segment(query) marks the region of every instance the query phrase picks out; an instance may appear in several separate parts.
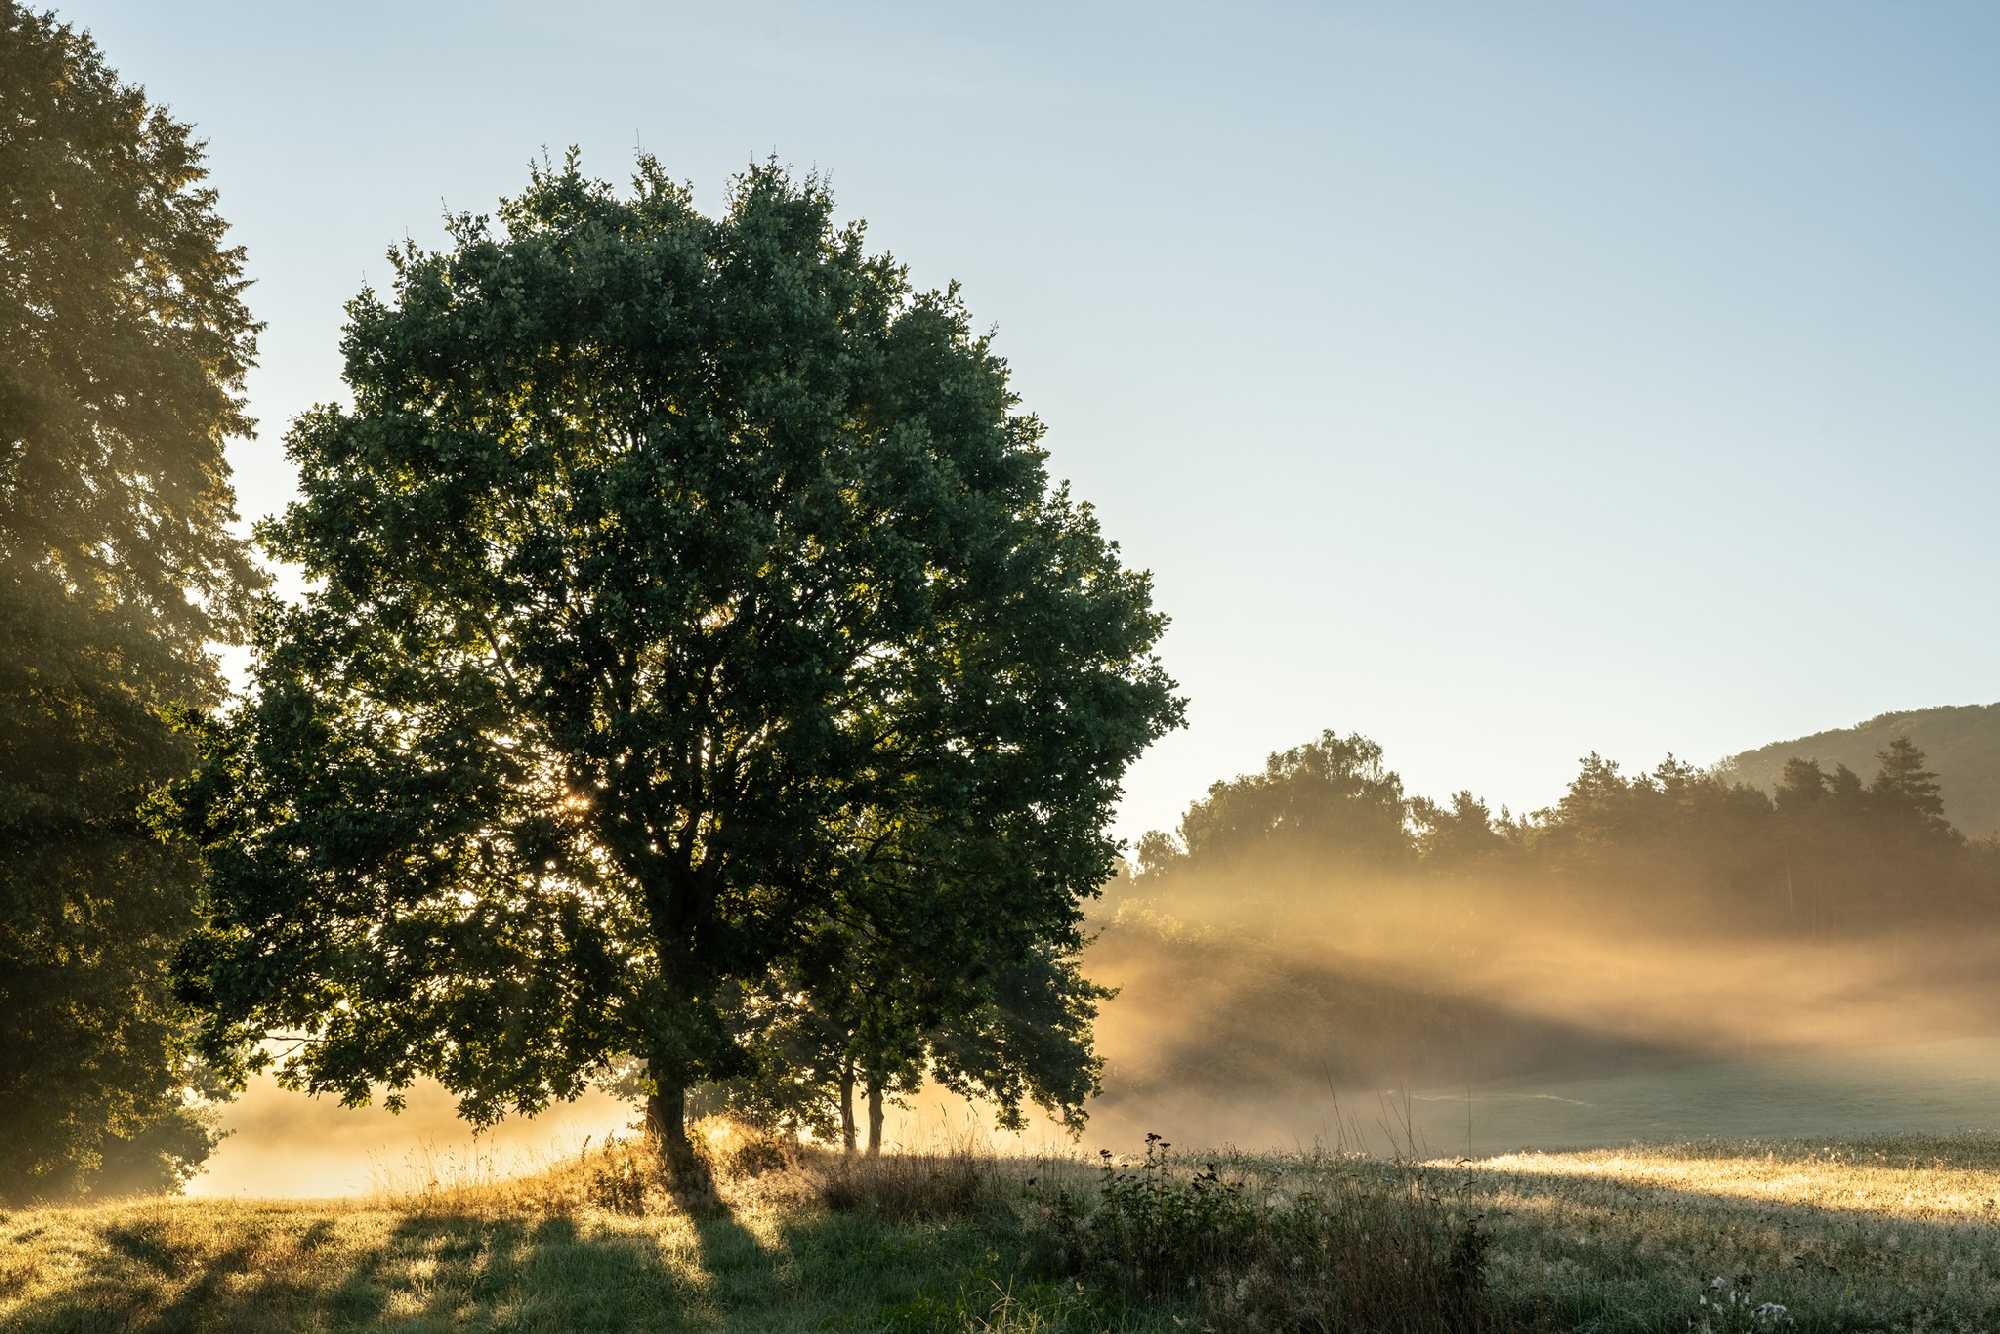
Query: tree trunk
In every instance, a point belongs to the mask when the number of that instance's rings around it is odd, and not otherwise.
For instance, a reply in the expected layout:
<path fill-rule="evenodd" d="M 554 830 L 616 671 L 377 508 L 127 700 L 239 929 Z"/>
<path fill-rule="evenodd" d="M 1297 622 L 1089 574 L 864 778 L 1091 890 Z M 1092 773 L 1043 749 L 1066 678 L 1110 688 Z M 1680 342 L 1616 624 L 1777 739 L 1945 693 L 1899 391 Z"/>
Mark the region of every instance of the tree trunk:
<path fill-rule="evenodd" d="M 719 1207 L 707 1159 L 697 1154 L 688 1134 L 686 1109 L 687 1084 L 683 1075 L 655 1073 L 655 1088 L 648 1098 L 646 1108 L 646 1134 L 659 1160 L 662 1180 L 679 1207 L 691 1213 L 703 1213 Z M 672 1062 L 652 1061 L 654 1071 L 676 1070 Z"/>
<path fill-rule="evenodd" d="M 647 1132 L 662 1160 L 670 1166 L 677 1166 L 693 1157 L 686 1125 L 686 1089 L 684 1084 L 665 1075 L 655 1074 L 655 1091 L 648 1097 L 646 1123 Z"/>
<path fill-rule="evenodd" d="M 880 1153 L 884 1115 L 882 1089 L 878 1079 L 872 1076 L 868 1080 L 866 1092 L 868 1128 L 866 1151 L 869 1157 L 877 1157 Z"/>
<path fill-rule="evenodd" d="M 856 1150 L 857 1136 L 854 1103 L 854 1071 L 851 1058 L 843 1058 L 840 1074 L 839 1094 L 843 1147 L 844 1151 L 850 1155 Z"/>

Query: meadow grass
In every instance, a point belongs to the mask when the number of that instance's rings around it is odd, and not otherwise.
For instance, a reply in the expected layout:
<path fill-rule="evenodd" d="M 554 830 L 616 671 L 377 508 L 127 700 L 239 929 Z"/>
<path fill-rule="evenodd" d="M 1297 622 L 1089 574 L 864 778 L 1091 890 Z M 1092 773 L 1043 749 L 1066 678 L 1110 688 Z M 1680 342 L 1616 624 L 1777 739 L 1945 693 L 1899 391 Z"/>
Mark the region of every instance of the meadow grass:
<path fill-rule="evenodd" d="M 1435 1237 L 1477 1235 L 1486 1329 L 1622 1331 L 2000 1330 L 2000 1138 L 1960 1137 L 1797 1142 L 1733 1141 L 1399 1164 L 1337 1153 L 1188 1155 L 1166 1159 L 1164 1175 L 1190 1183 L 1212 1162 L 1259 1235 L 1182 1249 L 1170 1283 L 1136 1283 L 1062 1253 L 1061 1215 L 1101 1208 L 1103 1177 L 1083 1160 L 1002 1160 L 961 1151 L 886 1156 L 879 1164 L 748 1141 L 718 1148 L 713 1195 L 675 1200 L 632 1147 L 613 1145 L 518 1182 L 427 1180 L 417 1189 L 356 1201 L 145 1200 L 0 1213 L 0 1328 L 8 1331 L 355 1330 L 1133 1331 L 1332 1328 L 1398 1330 L 1450 1327 L 1394 1307 L 1397 1267 L 1418 1264 Z M 1252 1286 L 1296 1296 L 1316 1282 L 1348 1285 L 1314 1306 L 1257 1301 Z M 1277 1220 L 1320 1219 L 1316 1232 Z"/>
<path fill-rule="evenodd" d="M 664 1187 L 642 1149 L 614 1144 L 520 1181 L 438 1178 L 362 1200 L 156 1199 L 0 1212 L 0 1331 L 334 1331 L 339 1330 L 712 1331 L 771 1332 L 973 1329 L 1167 1328 L 1033 1273 L 1015 1201 L 1031 1164 L 956 1151 L 892 1155 L 872 1164 L 822 1152 L 779 1153 L 755 1141 L 717 1155 L 716 1188 L 692 1202 Z"/>
<path fill-rule="evenodd" d="M 1831 1141 L 1702 1141 L 1659 1148 L 1511 1155 L 1426 1168 L 1437 1187 L 1483 1213 L 1493 1240 L 1488 1279 L 1502 1304 L 1551 1328 L 1602 1332 L 1701 1329 L 1992 1331 L 2000 1324 L 2000 1138 L 1965 1136 Z M 1767 1303 L 1785 1308 L 1761 1323 L 1743 1315 Z M 1716 1303 L 1733 1295 L 1746 1299 L 1719 1315 Z"/>

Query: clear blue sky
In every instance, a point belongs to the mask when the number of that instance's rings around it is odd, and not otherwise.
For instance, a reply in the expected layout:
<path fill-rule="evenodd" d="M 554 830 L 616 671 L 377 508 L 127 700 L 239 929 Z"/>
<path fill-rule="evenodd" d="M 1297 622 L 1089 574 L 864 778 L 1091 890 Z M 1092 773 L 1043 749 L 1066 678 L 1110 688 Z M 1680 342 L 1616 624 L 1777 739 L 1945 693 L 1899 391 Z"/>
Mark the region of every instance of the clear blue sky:
<path fill-rule="evenodd" d="M 247 514 L 281 506 L 291 484 L 279 437 L 306 404 L 337 397 L 340 308 L 402 237 L 437 242 L 443 208 L 483 210 L 522 183 L 531 154 L 576 143 L 595 173 L 623 181 L 639 143 L 716 205 L 731 171 L 765 154 L 830 173 L 841 204 L 929 285 L 956 277 L 1013 362 L 1026 404 L 1050 422 L 1054 468 L 1093 501 L 1175 620 L 1163 652 L 1191 699 L 1190 724 L 1132 772 L 1123 831 L 1166 825 L 1210 782 L 1329 726 L 1373 734 L 1417 792 L 1469 787 L 1521 809 L 1551 801 L 1587 749 L 1646 765 L 1671 749 L 1696 762 L 1892 708 L 2000 699 L 2000 546 L 1993 523 L 2000 472 L 2000 80 L 2000 5 L 1670 3 L 798 7 L 737 3 L 286 4 L 76 0 L 61 12 L 95 31 L 115 66 L 200 127 L 268 329 L 250 395 L 264 435 L 233 452 Z"/>

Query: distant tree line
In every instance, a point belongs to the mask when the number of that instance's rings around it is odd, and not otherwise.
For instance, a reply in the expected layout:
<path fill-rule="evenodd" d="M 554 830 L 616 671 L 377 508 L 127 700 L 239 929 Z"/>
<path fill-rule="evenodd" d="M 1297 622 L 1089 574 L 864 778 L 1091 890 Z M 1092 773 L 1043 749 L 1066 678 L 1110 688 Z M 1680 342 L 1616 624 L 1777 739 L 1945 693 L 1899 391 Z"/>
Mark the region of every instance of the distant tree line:
<path fill-rule="evenodd" d="M 1188 809 L 1175 833 L 1153 832 L 1140 840 L 1129 887 L 1171 902 L 1174 892 L 1225 879 L 1240 893 L 1294 902 L 1317 897 L 1330 907 L 1359 891 L 1420 894 L 1426 886 L 1473 886 L 1497 898 L 1538 899 L 1572 912 L 1650 921 L 1661 928 L 1753 930 L 1810 936 L 1850 935 L 1954 918 L 1984 918 L 2000 906 L 2000 842 L 1964 837 L 1946 820 L 1940 787 L 1921 750 L 1905 738 L 1890 739 L 1869 779 L 1844 766 L 1793 758 L 1771 794 L 1670 757 L 1649 772 L 1628 775 L 1614 762 L 1592 753 L 1554 806 L 1516 817 L 1462 790 L 1443 802 L 1409 794 L 1375 742 L 1329 731 L 1313 742 L 1270 756 L 1262 771 L 1217 783 Z"/>

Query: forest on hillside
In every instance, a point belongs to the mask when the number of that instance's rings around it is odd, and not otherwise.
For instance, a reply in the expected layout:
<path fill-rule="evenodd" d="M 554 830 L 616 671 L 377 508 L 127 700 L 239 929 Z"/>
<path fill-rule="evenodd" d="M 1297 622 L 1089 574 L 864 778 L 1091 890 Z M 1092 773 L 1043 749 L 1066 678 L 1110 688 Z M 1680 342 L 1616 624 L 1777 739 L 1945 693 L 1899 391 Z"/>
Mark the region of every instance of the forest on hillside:
<path fill-rule="evenodd" d="M 1811 759 L 1828 768 L 1842 764 L 1865 773 L 1879 751 L 1896 739 L 1905 739 L 1922 750 L 1941 780 L 1945 817 L 1969 837 L 2000 835 L 2000 703 L 1984 705 L 1951 706 L 1887 712 L 1849 728 L 1830 729 L 1787 741 L 1779 741 L 1735 755 L 1717 767 L 1727 779 L 1771 792 L 1782 783 L 1786 762 L 1798 758 Z"/>

